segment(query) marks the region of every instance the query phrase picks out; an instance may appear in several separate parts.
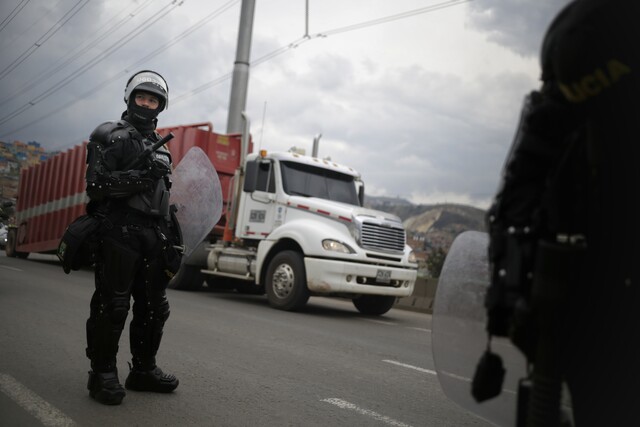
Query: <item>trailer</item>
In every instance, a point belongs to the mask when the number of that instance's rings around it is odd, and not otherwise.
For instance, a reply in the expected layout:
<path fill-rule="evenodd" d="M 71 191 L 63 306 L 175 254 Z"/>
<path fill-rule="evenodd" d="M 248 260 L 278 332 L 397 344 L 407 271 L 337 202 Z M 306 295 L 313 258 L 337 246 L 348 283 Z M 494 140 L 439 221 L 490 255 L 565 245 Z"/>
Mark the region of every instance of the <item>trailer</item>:
<path fill-rule="evenodd" d="M 84 213 L 88 200 L 85 191 L 86 151 L 86 141 L 37 165 L 21 170 L 15 211 L 16 223 L 8 230 L 6 252 L 8 256 L 26 258 L 31 253 L 39 253 L 52 254 L 56 252 L 58 244 L 68 224 Z M 157 130 L 163 137 L 172 131 L 176 137 L 168 144 L 174 162 L 176 166 L 191 147 L 197 146 L 205 152 L 218 173 L 224 196 L 228 196 L 229 183 L 233 176 L 240 160 L 240 135 L 222 135 L 214 132 L 210 121 L 192 124 L 161 128 Z M 213 231 L 221 234 L 224 227 L 226 218 L 222 218 Z M 225 198 L 224 203 L 229 203 Z"/>
<path fill-rule="evenodd" d="M 168 287 L 184 290 L 198 289 L 204 286 L 235 289 L 239 292 L 265 294 L 270 305 L 277 309 L 293 311 L 301 309 L 311 296 L 331 296 L 351 299 L 355 307 L 364 314 L 381 315 L 391 309 L 397 298 L 412 295 L 417 275 L 417 264 L 412 250 L 406 243 L 406 232 L 401 221 L 397 216 L 363 207 L 364 183 L 359 172 L 348 166 L 297 151 L 252 153 L 248 127 L 240 134 L 226 135 L 215 133 L 210 122 L 164 128 L 158 130 L 163 136 L 173 131 L 175 138 L 167 145 L 176 166 L 190 148 L 197 146 L 205 152 L 218 174 L 223 196 L 223 215 L 202 243 L 184 262 Z M 31 252 L 53 253 L 67 225 L 84 212 L 87 200 L 84 189 L 86 142 L 41 164 L 21 172 L 16 212 L 18 225 L 9 232 L 7 255 L 25 257 Z"/>

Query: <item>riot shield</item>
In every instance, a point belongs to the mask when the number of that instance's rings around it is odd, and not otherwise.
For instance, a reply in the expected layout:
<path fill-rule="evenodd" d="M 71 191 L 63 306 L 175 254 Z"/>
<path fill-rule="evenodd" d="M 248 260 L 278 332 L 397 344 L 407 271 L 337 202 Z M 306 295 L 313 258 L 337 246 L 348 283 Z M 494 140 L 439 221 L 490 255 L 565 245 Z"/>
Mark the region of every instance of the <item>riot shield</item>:
<path fill-rule="evenodd" d="M 491 422 L 501 426 L 516 426 L 516 395 L 519 379 L 526 375 L 526 364 L 524 356 L 507 339 L 493 337 L 491 345 L 492 351 L 502 357 L 506 371 L 502 392 L 499 396 L 479 404 L 471 396 L 471 383 L 477 363 L 487 346 L 486 317 L 484 298 L 489 282 L 489 272 L 487 258 L 488 235 L 484 233 L 469 231 L 459 235 L 454 241 L 446 258 L 439 280 L 434 304 L 432 330 L 432 346 L 435 365 L 439 381 L 443 390 L 448 397 L 462 407 Z"/>
<path fill-rule="evenodd" d="M 176 205 L 178 210 L 176 214 L 182 231 L 183 243 L 185 247 L 184 257 L 188 257 L 191 253 L 212 229 L 221 217 L 223 201 L 220 182 L 216 171 L 208 157 L 200 147 L 192 147 L 184 156 L 172 173 L 172 183 L 170 203 Z"/>

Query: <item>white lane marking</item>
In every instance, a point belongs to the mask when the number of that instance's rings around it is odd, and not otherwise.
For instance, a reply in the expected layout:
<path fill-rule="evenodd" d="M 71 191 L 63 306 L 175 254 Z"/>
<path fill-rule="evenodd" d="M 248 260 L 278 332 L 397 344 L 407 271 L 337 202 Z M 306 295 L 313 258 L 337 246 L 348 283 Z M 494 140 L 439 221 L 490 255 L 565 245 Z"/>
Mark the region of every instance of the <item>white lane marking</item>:
<path fill-rule="evenodd" d="M 466 377 L 462 376 L 445 371 L 441 371 L 442 375 L 443 375 L 462 381 L 471 383 L 473 379 Z M 514 391 L 509 389 L 503 388 L 502 391 L 510 394 L 517 395 L 517 392 Z"/>
<path fill-rule="evenodd" d="M 408 329 L 415 330 L 423 332 L 431 333 L 431 331 L 430 329 L 415 327 L 405 327 Z"/>
<path fill-rule="evenodd" d="M 390 326 L 396 326 L 397 324 L 397 323 L 389 321 L 385 321 L 373 319 L 361 318 L 362 320 L 373 323 L 382 324 Z"/>
<path fill-rule="evenodd" d="M 11 376 L 7 374 L 0 373 L 0 390 L 33 416 L 42 422 L 43 425 L 49 427 L 75 426 L 75 422 L 52 405 L 47 402 L 35 393 L 23 385 Z"/>
<path fill-rule="evenodd" d="M 367 409 L 361 408 L 356 405 L 338 398 L 327 398 L 320 401 L 329 403 L 337 406 L 342 409 L 348 409 L 356 412 L 362 415 L 368 416 L 392 426 L 401 427 L 412 427 L 409 425 L 401 422 Z"/>
<path fill-rule="evenodd" d="M 436 371 L 431 370 L 418 367 L 402 363 L 397 361 L 391 360 L 383 360 L 383 362 L 384 362 L 411 369 L 413 369 L 422 372 L 434 375 L 437 375 Z"/>
<path fill-rule="evenodd" d="M 455 374 L 445 371 L 441 371 L 442 375 L 443 375 L 456 379 L 466 382 L 471 382 L 473 381 L 469 378 Z"/>
<path fill-rule="evenodd" d="M 390 321 L 386 321 L 373 319 L 361 318 L 361 320 L 362 320 L 373 323 L 381 324 L 389 326 L 398 326 L 398 323 Z M 431 330 L 429 329 L 417 327 L 405 327 L 405 328 L 422 332 L 426 332 L 431 333 Z"/>
<path fill-rule="evenodd" d="M 16 271 L 22 272 L 24 270 L 17 268 L 4 265 L 0 265 L 0 267 L 4 268 L 5 269 Z"/>

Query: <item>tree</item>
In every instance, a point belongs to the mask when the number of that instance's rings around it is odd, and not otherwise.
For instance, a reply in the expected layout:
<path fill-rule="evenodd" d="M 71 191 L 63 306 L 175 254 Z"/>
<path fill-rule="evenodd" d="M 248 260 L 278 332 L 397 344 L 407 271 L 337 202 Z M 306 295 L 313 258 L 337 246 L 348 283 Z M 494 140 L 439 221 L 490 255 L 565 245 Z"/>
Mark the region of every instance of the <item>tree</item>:
<path fill-rule="evenodd" d="M 439 278 L 442 269 L 447 253 L 443 248 L 439 247 L 431 252 L 428 257 L 426 261 L 429 272 L 432 278 Z"/>

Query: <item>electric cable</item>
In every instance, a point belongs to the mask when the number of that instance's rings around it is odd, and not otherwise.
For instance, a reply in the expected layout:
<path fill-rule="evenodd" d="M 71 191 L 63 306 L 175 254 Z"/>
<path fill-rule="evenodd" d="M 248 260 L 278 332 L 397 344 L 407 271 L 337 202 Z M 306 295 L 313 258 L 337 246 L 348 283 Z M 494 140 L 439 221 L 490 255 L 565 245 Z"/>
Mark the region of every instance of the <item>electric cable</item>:
<path fill-rule="evenodd" d="M 0 80 L 7 76 L 12 71 L 21 64 L 35 52 L 39 48 L 51 38 L 71 19 L 90 1 L 88 0 L 80 0 L 42 36 L 31 46 L 10 64 L 1 71 L 0 72 Z"/>
<path fill-rule="evenodd" d="M 135 29 L 128 33 L 104 51 L 97 55 L 81 67 L 65 78 L 61 80 L 53 86 L 30 101 L 0 119 L 0 125 L 3 124 L 27 110 L 58 91 L 111 55 L 123 46 L 134 39 L 142 33 L 150 28 L 161 19 L 177 7 L 182 5 L 183 1 L 173 0 L 169 4 L 151 17 L 150 21 L 143 26 Z M 168 8 L 167 12 L 162 12 Z"/>
<path fill-rule="evenodd" d="M 136 62 L 131 64 L 122 71 L 111 77 L 100 82 L 96 85 L 69 102 L 44 115 L 2 135 L 3 137 L 19 131 L 28 127 L 40 121 L 50 117 L 68 108 L 91 95 L 115 81 L 121 78 L 123 74 L 128 74 L 130 70 L 142 64 L 161 53 L 169 47 L 175 44 L 223 13 L 242 0 L 231 0 L 182 32 L 169 42 L 148 54 Z M 16 115 L 29 108 L 30 104 L 26 104 L 19 109 L 15 111 Z M 223 81 L 231 77 L 231 72 L 227 75 L 221 77 Z M 173 98 L 172 104 L 176 102 Z M 217 78 L 214 83 L 217 84 Z"/>
<path fill-rule="evenodd" d="M 132 7 L 130 5 L 122 9 L 111 18 L 107 20 L 105 24 L 95 31 L 96 37 L 75 48 L 62 57 L 53 65 L 45 69 L 37 76 L 14 93 L 6 98 L 0 100 L 0 105 L 4 104 L 26 93 L 43 82 L 49 79 L 76 59 L 85 53 L 107 37 L 112 34 L 111 31 L 115 28 L 119 28 L 124 25 L 127 21 L 132 19 L 148 6 L 150 5 L 153 0 L 147 0 L 143 4 L 139 5 L 136 9 L 128 13 L 125 12 Z M 123 13 L 127 13 L 125 17 L 112 24 L 113 20 Z"/>
<path fill-rule="evenodd" d="M 49 8 L 38 18 L 34 21 L 27 27 L 21 32 L 12 36 L 8 40 L 3 38 L 1 42 L 3 46 L 0 48 L 0 52 L 4 51 L 7 47 L 11 45 L 17 40 L 21 40 L 28 34 L 32 33 L 33 28 L 37 26 L 42 20 L 50 14 L 52 10 L 57 10 L 59 5 L 65 1 L 63 0 L 58 0 L 54 5 Z M 0 55 L 5 56 L 5 55 L 0 54 Z"/>
<path fill-rule="evenodd" d="M 0 32 L 15 18 L 26 5 L 30 0 L 21 0 L 21 1 L 13 10 L 0 24 Z"/>
<path fill-rule="evenodd" d="M 320 38 L 325 38 L 331 35 L 352 31 L 397 20 L 435 11 L 446 8 L 469 2 L 474 0 L 449 0 L 444 2 L 386 17 L 363 22 L 333 29 L 317 33 L 312 36 L 306 35 L 291 42 L 262 56 L 251 62 L 251 66 L 257 66 L 274 58 L 313 39 Z M 233 73 L 227 73 L 219 77 L 195 88 L 172 99 L 172 105 L 178 103 L 197 94 L 220 84 L 232 78 Z M 95 92 L 95 90 L 91 90 L 82 95 L 79 99 L 76 99 L 51 112 L 7 133 L 0 135 L 1 138 L 24 129 L 69 107 L 90 94 Z M 17 110 L 10 116 L 0 119 L 0 125 L 23 112 L 35 104 L 30 103 L 24 105 Z M 116 80 L 119 76 L 115 76 L 108 79 L 109 83 Z"/>
<path fill-rule="evenodd" d="M 367 21 L 338 28 L 322 32 L 315 35 L 315 37 L 319 37 L 342 33 L 360 29 L 410 17 L 443 9 L 465 3 L 471 2 L 473 0 L 450 0 L 444 2 L 405 12 L 390 16 Z"/>
<path fill-rule="evenodd" d="M 413 10 L 385 17 L 320 32 L 310 36 L 306 35 L 265 55 L 251 62 L 251 66 L 257 66 L 272 59 L 313 39 L 320 38 L 324 38 L 332 35 L 360 29 L 422 14 L 431 12 L 469 2 L 474 0 L 449 0 L 444 2 Z M 176 98 L 173 102 L 174 104 L 219 84 L 230 78 L 233 74 L 229 73 L 204 84 Z"/>

